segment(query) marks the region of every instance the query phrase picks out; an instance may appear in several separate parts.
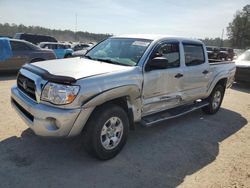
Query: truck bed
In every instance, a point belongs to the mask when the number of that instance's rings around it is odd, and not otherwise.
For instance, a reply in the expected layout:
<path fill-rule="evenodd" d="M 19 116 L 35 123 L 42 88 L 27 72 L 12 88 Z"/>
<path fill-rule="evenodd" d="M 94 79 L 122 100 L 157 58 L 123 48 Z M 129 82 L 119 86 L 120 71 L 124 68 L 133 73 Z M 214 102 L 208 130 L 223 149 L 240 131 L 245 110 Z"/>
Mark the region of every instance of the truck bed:
<path fill-rule="evenodd" d="M 213 59 L 209 59 L 209 64 L 212 65 L 217 65 L 224 64 L 235 63 L 232 61 L 228 61 Z"/>
<path fill-rule="evenodd" d="M 209 59 L 210 69 L 210 70 L 212 74 L 212 78 L 216 79 L 216 77 L 222 74 L 224 74 L 227 79 L 227 87 L 231 86 L 234 80 L 235 71 L 236 71 L 235 63 L 232 61 L 223 61 L 219 60 Z"/>

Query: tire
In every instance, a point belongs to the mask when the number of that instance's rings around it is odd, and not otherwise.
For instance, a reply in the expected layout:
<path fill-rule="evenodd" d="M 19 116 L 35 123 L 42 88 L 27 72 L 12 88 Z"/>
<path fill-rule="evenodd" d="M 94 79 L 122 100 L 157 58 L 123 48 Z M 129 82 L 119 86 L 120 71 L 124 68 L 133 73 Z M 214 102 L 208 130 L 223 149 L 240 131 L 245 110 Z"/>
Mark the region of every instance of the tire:
<path fill-rule="evenodd" d="M 114 157 L 121 151 L 125 144 L 128 136 L 129 128 L 129 121 L 127 113 L 120 107 L 116 105 L 111 104 L 107 104 L 97 108 L 93 113 L 88 121 L 86 125 L 86 130 L 84 130 L 83 135 L 84 146 L 87 152 L 93 156 L 101 160 L 106 160 L 110 159 Z M 112 125 L 114 127 L 112 130 Z"/>
<path fill-rule="evenodd" d="M 202 108 L 203 111 L 208 114 L 215 114 L 220 108 L 221 104 L 223 100 L 225 89 L 222 85 L 218 84 L 219 85 L 216 85 L 209 97 L 206 99 L 205 100 L 209 102 L 209 105 Z"/>

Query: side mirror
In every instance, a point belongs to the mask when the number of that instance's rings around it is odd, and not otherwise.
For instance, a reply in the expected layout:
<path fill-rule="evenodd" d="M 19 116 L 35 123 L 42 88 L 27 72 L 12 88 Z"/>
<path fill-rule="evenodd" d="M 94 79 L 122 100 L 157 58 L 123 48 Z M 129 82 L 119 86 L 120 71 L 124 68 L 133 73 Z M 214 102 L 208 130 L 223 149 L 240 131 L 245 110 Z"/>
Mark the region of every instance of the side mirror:
<path fill-rule="evenodd" d="M 152 59 L 147 63 L 146 67 L 146 71 L 148 71 L 158 69 L 166 69 L 168 66 L 168 60 L 166 58 L 162 57 L 156 57 Z"/>

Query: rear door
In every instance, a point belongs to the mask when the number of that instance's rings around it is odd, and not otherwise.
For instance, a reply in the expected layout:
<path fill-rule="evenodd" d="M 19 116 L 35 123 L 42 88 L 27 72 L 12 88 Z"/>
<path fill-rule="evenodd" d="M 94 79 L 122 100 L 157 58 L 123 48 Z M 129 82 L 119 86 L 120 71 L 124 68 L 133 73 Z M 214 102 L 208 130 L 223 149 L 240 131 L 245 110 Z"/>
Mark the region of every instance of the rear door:
<path fill-rule="evenodd" d="M 160 111 L 176 106 L 180 103 L 182 97 L 181 94 L 181 89 L 182 91 L 181 85 L 183 78 L 182 79 L 183 73 L 181 67 L 181 61 L 179 43 L 178 41 L 166 41 L 159 44 L 155 49 L 151 55 L 149 61 L 155 57 L 165 57 L 168 61 L 169 66 L 165 69 L 150 69 L 144 73 L 143 97 L 143 115 L 146 115 Z"/>
<path fill-rule="evenodd" d="M 205 50 L 204 46 L 200 43 L 190 42 L 182 42 L 183 46 L 185 65 L 183 68 L 184 74 L 184 78 L 182 83 L 183 85 L 183 100 L 188 101 L 190 101 L 198 99 L 204 97 L 206 94 L 207 89 L 210 75 L 209 68 L 209 64 L 206 60 Z"/>

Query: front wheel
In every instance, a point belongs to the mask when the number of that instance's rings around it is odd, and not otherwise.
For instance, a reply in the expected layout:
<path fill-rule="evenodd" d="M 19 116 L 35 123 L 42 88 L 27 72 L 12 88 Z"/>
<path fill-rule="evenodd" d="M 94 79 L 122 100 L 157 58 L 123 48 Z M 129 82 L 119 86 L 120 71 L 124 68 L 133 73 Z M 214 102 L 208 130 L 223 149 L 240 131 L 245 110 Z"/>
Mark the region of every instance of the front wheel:
<path fill-rule="evenodd" d="M 129 122 L 127 114 L 122 108 L 116 105 L 109 104 L 99 107 L 94 111 L 87 123 L 86 128 L 83 134 L 84 144 L 87 151 L 89 153 L 95 157 L 102 160 L 107 160 L 112 158 L 116 156 L 121 150 L 125 144 L 127 139 L 129 128 Z"/>
<path fill-rule="evenodd" d="M 205 108 L 202 108 L 203 111 L 208 114 L 214 114 L 219 110 L 224 96 L 225 88 L 221 85 L 216 85 L 209 97 L 206 99 L 209 103 L 209 105 L 204 107 Z"/>

